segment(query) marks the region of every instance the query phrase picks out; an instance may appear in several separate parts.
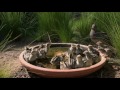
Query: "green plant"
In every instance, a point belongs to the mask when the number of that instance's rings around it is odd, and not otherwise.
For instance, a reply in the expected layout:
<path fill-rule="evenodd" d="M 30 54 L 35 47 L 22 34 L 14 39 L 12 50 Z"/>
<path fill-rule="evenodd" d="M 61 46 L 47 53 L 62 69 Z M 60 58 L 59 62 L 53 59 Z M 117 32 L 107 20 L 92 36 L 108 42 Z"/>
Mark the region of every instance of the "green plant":
<path fill-rule="evenodd" d="M 4 39 L 0 41 L 0 51 L 4 51 L 7 45 L 18 38 L 19 37 L 21 36 L 19 35 L 12 39 L 11 38 L 13 32 L 10 30 L 6 35 Z M 3 28 L 4 30 L 5 25 L 1 25 L 0 28 L 0 33 L 3 34 L 1 32 Z"/>
<path fill-rule="evenodd" d="M 67 12 L 38 12 L 37 14 L 38 20 L 39 26 L 38 24 L 39 29 L 38 32 L 38 36 L 47 32 L 50 34 L 51 37 L 51 34 L 57 34 L 57 35 L 60 39 L 61 42 L 70 42 L 71 40 L 72 34 L 71 29 L 72 23 L 71 19 L 72 17 L 71 13 Z M 53 36 L 52 38 L 54 38 Z"/>
<path fill-rule="evenodd" d="M 77 19 L 76 21 L 75 19 L 72 29 L 74 36 L 73 40 L 78 43 L 89 43 L 90 39 L 89 40 L 89 35 L 90 29 L 94 19 L 94 13 L 86 12 L 81 12 L 81 16 L 78 18 Z"/>
<path fill-rule="evenodd" d="M 0 73 L 0 78 L 9 78 L 10 76 L 10 72 L 5 70 L 2 70 L 1 68 Z"/>
<path fill-rule="evenodd" d="M 8 43 L 10 38 L 11 38 L 12 32 L 10 30 L 3 40 L 0 41 L 0 51 L 2 51 Z M 0 28 L 0 33 L 2 30 L 5 26 L 6 25 L 1 25 Z"/>
<path fill-rule="evenodd" d="M 25 14 L 24 12 L 25 16 L 22 22 L 22 25 L 20 29 L 21 32 L 26 39 L 30 39 L 34 40 L 36 37 L 35 36 L 37 33 L 36 34 L 38 26 L 37 21 L 36 14 L 33 12 L 25 12 Z"/>
<path fill-rule="evenodd" d="M 20 34 L 20 30 L 19 30 L 22 24 L 22 20 L 24 16 L 24 13 L 18 12 L 1 12 L 0 15 L 0 19 L 2 23 L 6 25 L 4 28 L 4 30 L 2 30 L 2 34 L 5 35 L 11 30 L 13 31 L 12 37 L 14 38 L 15 37 Z M 3 38 L 4 38 L 4 37 L 3 36 Z"/>
<path fill-rule="evenodd" d="M 3 30 L 1 31 L 3 39 L 2 37 L 3 40 L 7 34 L 10 30 L 13 32 L 11 38 L 11 39 L 14 38 L 20 34 L 23 34 L 21 36 L 25 37 L 29 37 L 29 38 L 34 35 L 32 34 L 36 32 L 35 31 L 36 20 L 33 14 L 34 13 L 20 12 L 1 12 L 0 15 L 0 20 L 2 24 L 5 24 L 5 26 Z"/>
<path fill-rule="evenodd" d="M 120 38 L 119 33 L 120 35 L 120 29 L 119 31 L 120 27 L 120 13 L 118 12 L 83 12 L 82 14 L 81 12 L 81 17 L 77 20 L 75 20 L 74 24 L 72 29 L 75 37 L 74 36 L 74 40 L 76 40 L 76 42 L 83 43 L 85 42 L 83 41 L 87 41 L 87 43 L 89 43 L 88 40 L 90 39 L 86 40 L 89 34 L 91 26 L 94 23 L 96 23 L 97 27 L 97 30 L 102 32 L 106 32 L 108 35 L 110 39 L 110 41 L 113 47 L 115 47 L 118 53 L 117 53 L 120 58 Z"/>
<path fill-rule="evenodd" d="M 120 23 L 120 20 L 119 22 L 120 17 L 120 13 L 118 12 L 98 12 L 100 13 L 95 13 L 95 17 L 97 25 L 99 30 L 107 32 L 107 33 L 109 36 L 112 44 L 116 49 L 118 53 L 118 56 L 120 56 L 120 35 L 119 37 L 120 31 L 120 25 L 119 27 Z"/>

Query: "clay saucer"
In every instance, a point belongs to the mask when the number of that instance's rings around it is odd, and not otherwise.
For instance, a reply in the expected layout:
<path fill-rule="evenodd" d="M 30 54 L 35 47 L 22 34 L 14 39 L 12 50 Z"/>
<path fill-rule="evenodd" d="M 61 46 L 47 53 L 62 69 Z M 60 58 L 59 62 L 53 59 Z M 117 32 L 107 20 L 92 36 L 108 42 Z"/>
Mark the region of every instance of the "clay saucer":
<path fill-rule="evenodd" d="M 101 61 L 89 67 L 85 67 L 76 69 L 63 70 L 55 69 L 45 68 L 36 66 L 29 63 L 24 60 L 23 55 L 25 51 L 24 51 L 20 54 L 19 59 L 21 63 L 25 68 L 31 72 L 43 77 L 50 78 L 70 78 L 81 77 L 86 76 L 98 70 L 103 67 L 106 62 L 106 58 L 102 56 L 101 57 Z M 58 46 L 64 46 L 62 47 L 66 46 L 70 46 L 72 44 L 70 43 L 54 43 L 50 44 L 54 46 L 51 47 Z M 87 48 L 87 46 L 85 45 L 80 45 L 84 48 Z"/>

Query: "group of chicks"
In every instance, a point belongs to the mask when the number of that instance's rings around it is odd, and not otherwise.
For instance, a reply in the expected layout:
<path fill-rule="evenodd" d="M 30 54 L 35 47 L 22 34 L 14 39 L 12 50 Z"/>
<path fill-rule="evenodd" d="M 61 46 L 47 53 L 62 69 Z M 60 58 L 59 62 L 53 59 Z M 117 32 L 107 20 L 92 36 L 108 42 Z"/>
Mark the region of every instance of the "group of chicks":
<path fill-rule="evenodd" d="M 47 43 L 48 44 L 43 44 L 32 47 L 25 47 L 25 52 L 23 56 L 26 61 L 30 63 L 36 61 L 38 59 L 45 59 L 46 57 L 46 55 L 48 51 L 49 44 Z"/>
<path fill-rule="evenodd" d="M 107 45 L 100 41 L 99 41 L 95 44 L 97 45 L 97 49 L 101 55 L 102 56 L 106 58 L 108 60 L 115 57 L 117 52 L 117 50 L 111 46 L 109 45 Z"/>
<path fill-rule="evenodd" d="M 116 50 L 112 47 L 108 45 L 106 45 L 105 41 L 104 43 L 105 39 L 108 40 L 107 34 L 103 32 L 98 32 L 96 29 L 96 24 L 94 23 L 91 28 L 90 35 L 90 39 L 95 43 L 97 44 L 95 46 L 91 45 L 89 45 L 85 48 L 84 48 L 79 44 L 71 44 L 71 45 L 68 51 L 60 53 L 52 57 L 53 58 L 49 61 L 51 65 L 55 65 L 57 67 L 55 68 L 64 69 L 72 69 L 86 67 L 92 66 L 92 65 L 97 63 L 101 60 L 101 56 L 105 57 L 107 59 L 113 58 L 115 56 L 116 52 Z M 32 47 L 25 47 L 25 52 L 23 56 L 26 61 L 30 63 L 38 60 L 39 59 L 43 59 L 47 58 L 47 53 L 49 49 L 51 44 L 49 43 L 45 43 L 47 44 L 43 44 Z M 102 37 L 104 38 L 101 38 Z"/>
<path fill-rule="evenodd" d="M 91 45 L 89 45 L 85 48 L 81 47 L 80 44 L 72 44 L 68 51 L 55 56 L 51 59 L 50 63 L 55 65 L 61 69 L 63 70 L 66 69 L 72 69 L 85 67 L 89 67 L 99 62 L 100 61 L 102 56 L 106 58 L 106 59 L 110 59 L 110 58 L 114 57 L 115 53 L 114 51 L 115 51 L 112 47 L 104 44 L 100 41 L 98 41 L 95 46 Z"/>
<path fill-rule="evenodd" d="M 51 58 L 52 59 L 48 62 L 52 65 L 56 66 L 57 69 L 63 69 L 61 70 L 68 69 L 72 69 L 85 67 L 89 67 L 97 63 L 101 60 L 101 56 L 102 56 L 108 59 L 113 57 L 115 54 L 113 48 L 109 46 L 104 44 L 100 41 L 99 40 L 96 44 L 96 46 L 90 45 L 89 45 L 85 47 L 84 47 L 79 44 L 71 44 L 71 45 L 68 51 L 57 54 Z M 25 52 L 23 56 L 26 61 L 30 63 L 33 62 L 35 62 L 40 59 L 45 59 L 47 58 L 47 54 L 50 47 L 50 44 L 48 43 L 44 44 L 43 44 L 32 47 L 25 47 Z M 43 65 L 40 66 L 43 67 Z"/>
<path fill-rule="evenodd" d="M 62 55 L 57 55 L 52 58 L 51 60 L 51 64 L 54 64 L 60 67 L 60 69 L 72 69 L 86 67 L 92 66 L 94 64 L 98 63 L 100 60 L 99 52 L 95 49 L 94 48 L 92 45 L 88 45 L 87 49 L 84 48 L 79 45 L 81 44 L 72 44 L 68 51 L 61 54 Z"/>

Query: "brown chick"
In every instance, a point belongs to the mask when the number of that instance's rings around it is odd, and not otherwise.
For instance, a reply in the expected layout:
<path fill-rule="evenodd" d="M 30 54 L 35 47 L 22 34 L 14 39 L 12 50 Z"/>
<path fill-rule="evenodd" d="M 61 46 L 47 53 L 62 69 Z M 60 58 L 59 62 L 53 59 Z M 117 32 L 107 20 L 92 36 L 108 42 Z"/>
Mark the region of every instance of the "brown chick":
<path fill-rule="evenodd" d="M 83 50 L 80 45 L 81 44 L 77 44 L 76 47 L 76 55 L 80 55 L 79 54 L 83 57 L 84 56 L 83 51 Z"/>
<path fill-rule="evenodd" d="M 99 53 L 92 45 L 88 45 L 88 52 L 92 54 L 95 54 L 99 56 Z"/>
<path fill-rule="evenodd" d="M 82 68 L 84 66 L 84 62 L 82 60 L 82 56 L 81 55 L 77 55 L 76 58 L 76 63 L 75 68 Z"/>
<path fill-rule="evenodd" d="M 103 44 L 103 43 L 99 41 L 100 42 L 95 43 L 98 45 L 98 49 L 104 49 L 109 57 L 111 58 L 115 57 L 116 53 L 115 47 L 114 49 L 112 46 Z"/>
<path fill-rule="evenodd" d="M 83 54 L 85 54 L 86 61 L 84 62 L 85 64 L 84 63 L 85 67 L 89 67 L 89 66 L 93 65 L 94 62 L 92 58 L 93 58 L 91 54 L 87 51 L 84 51 Z"/>
<path fill-rule="evenodd" d="M 101 57 L 103 56 L 104 57 L 107 59 L 109 59 L 109 57 L 105 50 L 103 49 L 98 49 L 99 52 Z"/>

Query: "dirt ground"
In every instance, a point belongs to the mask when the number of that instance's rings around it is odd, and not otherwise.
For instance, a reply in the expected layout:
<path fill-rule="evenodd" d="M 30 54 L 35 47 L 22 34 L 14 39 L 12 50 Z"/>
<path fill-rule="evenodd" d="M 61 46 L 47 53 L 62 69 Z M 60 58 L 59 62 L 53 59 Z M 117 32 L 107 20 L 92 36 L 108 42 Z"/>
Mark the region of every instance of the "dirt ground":
<path fill-rule="evenodd" d="M 5 52 L 0 53 L 0 73 L 3 73 L 1 74 L 0 74 L 0 78 L 43 78 L 41 77 L 36 75 L 29 72 L 23 67 L 19 61 L 19 58 L 18 58 L 21 52 L 23 51 L 25 45 L 26 47 L 26 44 L 23 45 L 22 43 L 18 43 L 14 45 L 16 46 L 10 49 Z M 92 73 L 92 74 L 82 78 L 120 78 L 120 65 L 117 63 L 116 63 L 117 60 L 114 61 L 116 62 L 110 62 L 106 63 L 103 67 L 103 68 L 94 73 Z"/>

